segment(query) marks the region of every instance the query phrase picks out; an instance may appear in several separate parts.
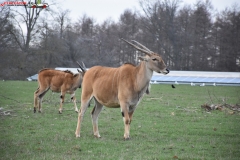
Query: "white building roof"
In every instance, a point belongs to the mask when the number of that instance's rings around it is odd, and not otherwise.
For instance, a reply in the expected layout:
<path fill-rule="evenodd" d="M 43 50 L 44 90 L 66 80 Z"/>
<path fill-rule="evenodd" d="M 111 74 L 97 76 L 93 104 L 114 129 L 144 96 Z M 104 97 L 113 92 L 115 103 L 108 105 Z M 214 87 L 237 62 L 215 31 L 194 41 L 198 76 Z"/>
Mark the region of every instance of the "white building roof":
<path fill-rule="evenodd" d="M 188 76 L 193 77 L 191 76 L 198 77 L 230 77 L 228 78 L 232 77 L 236 77 L 240 78 L 240 72 L 220 72 L 204 71 L 169 71 L 171 72 L 167 75 L 170 76 Z M 164 76 L 165 75 L 161 74 L 154 72 L 153 76 L 154 75 Z"/>

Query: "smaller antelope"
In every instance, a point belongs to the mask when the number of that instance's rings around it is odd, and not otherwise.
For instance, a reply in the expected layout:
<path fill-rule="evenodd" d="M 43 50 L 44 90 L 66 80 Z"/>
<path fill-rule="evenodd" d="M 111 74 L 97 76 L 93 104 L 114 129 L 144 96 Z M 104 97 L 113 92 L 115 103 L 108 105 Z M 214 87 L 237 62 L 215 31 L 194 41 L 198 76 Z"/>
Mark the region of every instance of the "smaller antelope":
<path fill-rule="evenodd" d="M 75 111 L 78 112 L 78 109 L 76 104 L 75 91 L 77 88 L 81 88 L 81 85 L 83 77 L 86 71 L 85 66 L 84 67 L 84 68 L 77 62 L 82 71 L 78 70 L 79 73 L 75 74 L 74 74 L 70 71 L 62 71 L 51 69 L 43 69 L 39 71 L 38 78 L 38 88 L 34 93 L 34 112 L 35 114 L 37 108 L 38 108 L 38 112 L 41 112 L 41 107 L 42 99 L 49 89 L 54 92 L 61 92 L 59 113 L 61 114 L 62 112 L 62 105 L 64 102 L 64 98 L 66 93 L 72 94 L 71 95 L 71 99 L 73 102 L 75 107 Z"/>

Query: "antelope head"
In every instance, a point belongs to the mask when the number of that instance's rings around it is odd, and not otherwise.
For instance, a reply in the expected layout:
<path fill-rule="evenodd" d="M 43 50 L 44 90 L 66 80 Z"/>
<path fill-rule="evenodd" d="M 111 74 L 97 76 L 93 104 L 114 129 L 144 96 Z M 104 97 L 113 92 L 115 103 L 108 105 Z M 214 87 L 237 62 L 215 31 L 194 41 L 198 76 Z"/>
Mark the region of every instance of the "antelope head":
<path fill-rule="evenodd" d="M 153 71 L 158 72 L 156 73 L 168 74 L 170 72 L 167 68 L 162 58 L 159 54 L 155 53 L 154 52 L 150 50 L 146 47 L 138 42 L 134 40 L 131 41 L 135 43 L 138 45 L 134 45 L 134 44 L 127 41 L 123 39 L 121 39 L 131 46 L 140 51 L 146 54 L 146 56 L 142 57 L 138 57 L 140 60 L 145 61 L 146 61 L 147 65 L 147 67 Z"/>

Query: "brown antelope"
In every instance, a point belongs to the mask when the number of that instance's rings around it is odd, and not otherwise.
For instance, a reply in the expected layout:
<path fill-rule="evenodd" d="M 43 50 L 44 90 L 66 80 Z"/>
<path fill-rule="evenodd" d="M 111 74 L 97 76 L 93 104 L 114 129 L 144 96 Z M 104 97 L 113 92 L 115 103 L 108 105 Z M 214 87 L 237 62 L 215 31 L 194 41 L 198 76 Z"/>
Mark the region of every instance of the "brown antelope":
<path fill-rule="evenodd" d="M 129 64 L 125 64 L 117 68 L 113 68 L 98 66 L 93 67 L 86 72 L 83 79 L 82 86 L 81 107 L 78 116 L 77 128 L 75 133 L 76 137 L 80 137 L 81 124 L 83 119 L 84 114 L 86 110 L 91 99 L 94 98 L 95 106 L 91 113 L 92 117 L 93 131 L 95 137 L 101 138 L 98 129 L 98 116 L 104 106 L 112 108 L 121 108 L 121 112 L 122 114 L 125 127 L 124 138 L 125 140 L 129 139 L 130 131 L 130 124 L 132 120 L 133 113 L 144 94 L 149 92 L 148 88 L 151 77 L 152 77 L 153 71 L 164 74 L 168 74 L 169 72 L 161 56 L 151 51 L 140 43 L 133 41 L 141 47 L 139 47 L 123 39 L 121 39 L 138 50 L 146 54 L 146 56 L 138 58 L 141 60 L 140 65 L 136 66 Z"/>
<path fill-rule="evenodd" d="M 81 87 L 83 76 L 86 70 L 77 62 L 82 71 L 77 70 L 80 73 L 74 74 L 70 71 L 62 71 L 51 69 L 43 69 L 39 71 L 38 78 L 38 88 L 34 93 L 34 112 L 35 114 L 37 107 L 39 112 L 41 112 L 41 105 L 43 97 L 49 89 L 53 91 L 54 92 L 61 92 L 59 113 L 61 114 L 62 112 L 62 105 L 64 102 L 64 98 L 66 93 L 72 94 L 71 95 L 71 99 L 73 102 L 75 107 L 75 111 L 78 112 L 78 109 L 76 104 L 75 91 L 76 89 Z"/>

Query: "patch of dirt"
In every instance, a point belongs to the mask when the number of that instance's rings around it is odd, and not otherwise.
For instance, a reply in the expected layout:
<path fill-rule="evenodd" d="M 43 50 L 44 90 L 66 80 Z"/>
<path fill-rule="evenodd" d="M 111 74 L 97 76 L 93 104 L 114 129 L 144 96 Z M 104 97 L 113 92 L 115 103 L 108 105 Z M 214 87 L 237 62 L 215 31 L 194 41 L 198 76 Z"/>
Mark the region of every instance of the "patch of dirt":
<path fill-rule="evenodd" d="M 233 105 L 227 104 L 205 104 L 201 105 L 201 108 L 208 112 L 212 111 L 213 110 L 220 110 L 218 111 L 228 110 L 228 112 L 229 114 L 240 113 L 240 105 L 238 104 Z"/>

